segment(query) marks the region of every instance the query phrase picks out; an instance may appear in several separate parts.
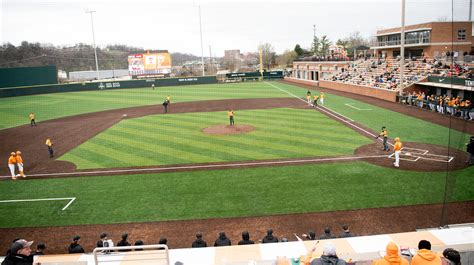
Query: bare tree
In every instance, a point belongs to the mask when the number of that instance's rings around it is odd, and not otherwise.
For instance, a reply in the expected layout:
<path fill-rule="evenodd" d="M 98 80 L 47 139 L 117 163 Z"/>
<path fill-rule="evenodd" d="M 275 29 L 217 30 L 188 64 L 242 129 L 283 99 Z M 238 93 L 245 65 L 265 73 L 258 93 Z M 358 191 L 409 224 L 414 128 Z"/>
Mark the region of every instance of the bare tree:
<path fill-rule="evenodd" d="M 297 52 L 289 50 L 285 50 L 285 52 L 277 57 L 276 61 L 277 61 L 278 66 L 287 67 L 291 67 L 293 62 L 297 57 L 298 56 Z"/>
<path fill-rule="evenodd" d="M 260 44 L 258 47 L 258 51 L 262 50 L 262 59 L 264 68 L 268 70 L 270 69 L 273 64 L 274 66 L 275 60 L 275 54 L 274 49 L 272 45 L 268 43 L 263 43 L 265 44 Z"/>

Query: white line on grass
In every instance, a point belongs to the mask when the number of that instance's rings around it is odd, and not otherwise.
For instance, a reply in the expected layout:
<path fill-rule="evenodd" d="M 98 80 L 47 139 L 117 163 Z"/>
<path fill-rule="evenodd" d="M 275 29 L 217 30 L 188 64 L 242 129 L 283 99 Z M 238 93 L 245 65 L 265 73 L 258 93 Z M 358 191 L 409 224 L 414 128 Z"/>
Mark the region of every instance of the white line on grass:
<path fill-rule="evenodd" d="M 64 200 L 69 200 L 69 204 L 68 202 L 67 205 L 62 208 L 63 211 L 69 207 L 76 198 L 77 197 L 72 197 L 68 198 L 53 198 L 35 199 L 28 199 L 10 200 L 4 200 L 0 201 L 0 203 L 5 203 L 24 202 L 28 202 L 45 201 Z"/>
<path fill-rule="evenodd" d="M 355 103 L 345 103 L 347 104 L 343 104 L 349 107 L 353 108 L 360 111 L 369 111 L 373 109 L 362 109 L 351 105 Z"/>
<path fill-rule="evenodd" d="M 97 174 L 118 173 L 127 173 L 132 172 L 136 173 L 154 171 L 182 170 L 183 169 L 207 169 L 222 168 L 242 166 L 263 165 L 288 164 L 295 164 L 312 162 L 316 162 L 348 160 L 356 160 L 370 158 L 382 158 L 387 156 L 385 155 L 375 155 L 373 156 L 352 156 L 344 157 L 322 158 L 295 160 L 266 161 L 258 162 L 231 163 L 227 164 L 211 164 L 205 165 L 183 166 L 166 167 L 148 168 L 125 169 L 111 170 L 89 171 L 73 172 L 55 173 L 33 174 L 29 174 L 29 176 L 41 177 L 52 176 L 65 176 Z M 0 178 L 12 178 L 9 176 L 3 176 Z"/>

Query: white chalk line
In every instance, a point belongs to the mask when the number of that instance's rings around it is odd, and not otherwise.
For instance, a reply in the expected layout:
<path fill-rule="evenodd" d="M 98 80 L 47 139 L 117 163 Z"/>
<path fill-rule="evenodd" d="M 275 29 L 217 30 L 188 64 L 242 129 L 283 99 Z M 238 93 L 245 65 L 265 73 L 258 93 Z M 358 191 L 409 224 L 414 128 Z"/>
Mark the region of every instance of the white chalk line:
<path fill-rule="evenodd" d="M 233 163 L 227 164 L 215 164 L 203 165 L 183 166 L 165 167 L 147 168 L 125 169 L 109 170 L 89 171 L 73 172 L 53 173 L 33 174 L 29 174 L 29 176 L 36 177 L 59 176 L 89 175 L 92 174 L 97 175 L 101 174 L 114 173 L 125 173 L 132 172 L 136 173 L 154 171 L 167 171 L 187 169 L 207 169 L 222 168 L 243 166 L 264 165 L 287 164 L 295 164 L 313 162 L 335 161 L 354 160 L 364 159 L 371 158 L 377 158 L 386 157 L 386 155 L 375 155 L 373 156 L 352 156 L 344 157 L 322 158 L 295 160 L 264 161 L 260 162 Z M 6 176 L 2 176 L 1 178 L 10 178 L 12 177 Z"/>
<path fill-rule="evenodd" d="M 323 106 L 319 106 L 318 109 L 319 109 L 341 121 L 359 130 L 364 132 L 369 135 L 374 137 L 377 136 L 370 132 L 359 127 L 359 126 L 352 124 L 353 120 L 328 108 Z M 420 157 L 415 160 L 422 159 L 435 161 L 444 162 L 450 162 L 455 158 L 450 156 L 448 160 L 448 156 L 436 155 L 432 155 L 430 154 L 428 155 L 442 157 L 446 157 L 447 160 L 429 159 L 431 158 Z M 292 93 L 280 88 L 279 87 L 267 82 L 264 82 L 267 84 L 282 91 L 306 103 L 308 103 L 306 101 L 293 94 Z M 351 121 L 352 122 L 349 122 L 337 116 L 330 112 L 333 112 Z M 428 153 L 428 150 L 419 149 L 413 148 L 410 149 L 423 151 Z M 389 145 L 394 146 L 394 144 L 387 142 Z M 383 141 L 383 138 L 378 140 Z M 414 160 L 410 160 L 408 161 L 412 161 Z"/>
<path fill-rule="evenodd" d="M 46 201 L 65 200 L 69 200 L 69 201 L 62 209 L 63 212 L 66 209 L 75 201 L 76 197 L 70 197 L 68 198 L 52 198 L 34 199 L 27 199 L 9 200 L 1 200 L 0 203 L 5 203 L 24 202 L 29 202 Z"/>
<path fill-rule="evenodd" d="M 356 125 L 351 123 L 355 121 L 343 115 L 324 106 L 318 106 L 318 108 L 322 111 L 351 126 L 358 129 L 358 130 L 362 131 L 370 136 L 374 137 L 378 135 L 376 135 Z M 308 103 L 306 101 L 293 94 L 292 93 L 280 88 L 279 87 L 267 82 L 265 82 L 265 83 L 278 89 L 281 91 L 286 93 L 306 103 Z M 345 120 L 337 116 L 338 115 L 348 120 Z M 394 145 L 388 142 L 392 147 Z M 338 114 L 336 115 L 332 114 L 334 113 Z M 382 141 L 384 140 L 380 139 L 378 140 Z M 350 122 L 346 121 L 349 120 Z"/>
<path fill-rule="evenodd" d="M 347 104 L 343 104 L 354 109 L 361 111 L 370 111 L 373 109 L 362 109 L 351 105 L 355 103 L 345 103 Z"/>

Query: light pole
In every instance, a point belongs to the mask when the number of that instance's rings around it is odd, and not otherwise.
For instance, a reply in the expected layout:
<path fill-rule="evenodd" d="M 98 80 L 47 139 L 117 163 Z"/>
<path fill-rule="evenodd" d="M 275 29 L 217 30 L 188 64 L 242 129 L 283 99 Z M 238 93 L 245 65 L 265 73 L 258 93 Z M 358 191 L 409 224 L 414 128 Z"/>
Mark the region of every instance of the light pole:
<path fill-rule="evenodd" d="M 404 67 L 405 61 L 404 59 L 405 55 L 405 46 L 404 48 L 405 42 L 405 0 L 402 0 L 401 20 L 401 37 L 400 54 L 401 58 L 400 63 L 400 89 L 398 94 L 402 94 L 403 93 L 404 83 L 404 73 L 405 65 Z"/>
<path fill-rule="evenodd" d="M 98 64 L 98 60 L 96 47 L 95 38 L 94 28 L 93 17 L 93 13 L 97 12 L 93 10 L 85 10 L 85 13 L 89 13 L 91 18 L 92 31 L 93 39 L 94 52 L 95 56 L 96 72 L 97 76 L 97 80 L 100 80 L 99 69 Z"/>
<path fill-rule="evenodd" d="M 199 6 L 199 15 L 200 31 L 201 48 L 201 54 L 202 54 L 201 58 L 202 64 L 202 76 L 206 75 L 205 74 L 204 64 L 203 53 L 203 48 L 202 31 L 201 14 L 201 9 L 199 4 L 198 8 Z"/>

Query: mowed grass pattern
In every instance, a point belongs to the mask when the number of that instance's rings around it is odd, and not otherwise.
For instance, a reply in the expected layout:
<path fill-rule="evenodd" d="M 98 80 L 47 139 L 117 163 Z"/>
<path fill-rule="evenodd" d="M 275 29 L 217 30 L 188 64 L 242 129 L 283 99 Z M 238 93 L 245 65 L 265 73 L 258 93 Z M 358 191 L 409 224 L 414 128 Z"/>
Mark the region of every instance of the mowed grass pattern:
<path fill-rule="evenodd" d="M 348 155 L 352 154 L 357 147 L 370 143 L 369 139 L 313 110 L 282 108 L 267 110 L 254 110 L 236 111 L 235 119 L 237 124 L 253 125 L 256 129 L 250 133 L 233 135 L 211 135 L 201 132 L 205 128 L 228 123 L 226 112 L 217 112 L 157 115 L 123 121 L 64 155 L 59 159 L 75 163 L 79 169 L 160 165 L 253 160 Z"/>
<path fill-rule="evenodd" d="M 416 172 L 380 167 L 362 162 L 345 162 L 347 163 L 313 164 L 303 165 L 186 172 L 116 176 L 79 177 L 75 178 L 32 179 L 27 181 L 4 181 L 0 187 L 0 200 L 73 197 L 78 199 L 64 211 L 60 211 L 68 201 L 0 203 L 0 227 L 20 227 L 119 223 L 235 217 L 244 216 L 264 216 L 278 214 L 301 213 L 360 209 L 438 203 L 443 203 L 446 172 Z M 472 186 L 473 167 L 458 172 L 457 181 L 450 181 L 453 191 L 449 201 L 468 201 L 474 199 L 474 191 Z M 419 220 L 419 227 L 425 227 L 425 220 Z M 399 218 L 403 222 L 408 218 Z"/>
<path fill-rule="evenodd" d="M 400 137 L 403 142 L 414 142 L 427 143 L 446 146 L 450 146 L 461 150 L 465 150 L 465 145 L 469 140 L 469 135 L 459 131 L 442 126 L 403 114 L 379 107 L 353 99 L 326 93 L 325 102 L 325 106 L 359 123 L 377 132 L 380 132 L 382 126 L 386 126 L 388 130 L 390 138 Z M 272 83 L 272 85 L 289 92 L 297 96 L 301 97 L 302 93 L 306 91 L 301 88 L 299 93 L 294 93 L 294 86 L 281 83 Z M 474 126 L 471 122 L 466 121 L 466 126 Z M 320 94 L 319 90 L 312 93 Z M 357 110 L 356 108 L 361 109 L 366 110 Z"/>
<path fill-rule="evenodd" d="M 218 84 L 162 87 L 157 87 L 154 91 L 149 88 L 121 89 L 94 91 L 56 93 L 39 95 L 3 98 L 0 98 L 0 129 L 7 128 L 29 123 L 28 115 L 31 111 L 36 113 L 37 122 L 57 118 L 86 113 L 90 113 L 107 110 L 146 105 L 161 104 L 167 95 L 172 96 L 172 102 L 184 102 L 208 100 L 229 99 L 258 98 L 282 98 L 289 97 L 287 94 L 272 87 L 265 83 L 259 82 L 248 82 L 246 83 Z M 300 93 L 301 88 L 293 87 L 289 89 L 295 93 Z"/>

